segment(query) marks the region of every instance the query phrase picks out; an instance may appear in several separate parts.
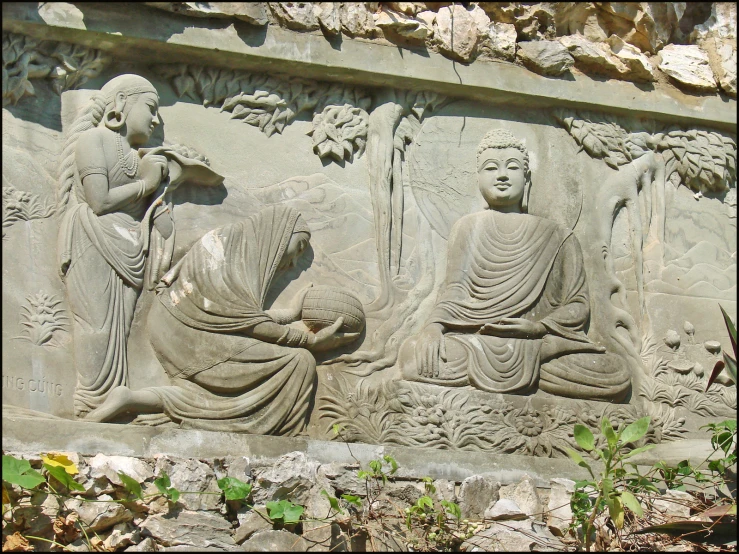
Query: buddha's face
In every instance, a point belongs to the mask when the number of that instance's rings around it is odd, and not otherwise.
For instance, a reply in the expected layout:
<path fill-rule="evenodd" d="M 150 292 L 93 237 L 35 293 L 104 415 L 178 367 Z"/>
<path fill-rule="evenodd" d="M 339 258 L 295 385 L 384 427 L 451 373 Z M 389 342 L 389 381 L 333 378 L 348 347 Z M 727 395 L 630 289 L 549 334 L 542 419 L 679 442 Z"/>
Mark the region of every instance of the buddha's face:
<path fill-rule="evenodd" d="M 132 146 L 140 146 L 144 144 L 148 141 L 154 130 L 160 124 L 158 110 L 159 105 L 157 95 L 152 92 L 146 92 L 133 97 L 129 97 L 128 101 L 134 101 L 126 116 L 126 137 Z"/>
<path fill-rule="evenodd" d="M 478 159 L 478 184 L 483 197 L 491 208 L 502 211 L 517 211 L 520 207 L 526 185 L 526 178 L 524 160 L 524 154 L 516 148 L 489 148 L 481 153 Z"/>
<path fill-rule="evenodd" d="M 298 259 L 308 247 L 310 236 L 304 232 L 299 232 L 292 234 L 290 241 L 277 268 L 280 271 L 285 271 L 294 267 Z"/>

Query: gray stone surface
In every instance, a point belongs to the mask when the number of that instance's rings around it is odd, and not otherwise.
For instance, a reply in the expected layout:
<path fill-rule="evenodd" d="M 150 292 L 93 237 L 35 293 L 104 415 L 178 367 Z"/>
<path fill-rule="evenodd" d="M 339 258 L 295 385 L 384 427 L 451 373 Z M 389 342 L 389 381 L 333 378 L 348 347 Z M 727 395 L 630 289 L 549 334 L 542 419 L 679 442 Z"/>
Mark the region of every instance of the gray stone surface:
<path fill-rule="evenodd" d="M 716 81 L 710 66 L 708 56 L 698 45 L 668 45 L 659 52 L 661 60 L 659 67 L 662 71 L 682 85 L 704 90 L 716 90 Z"/>
<path fill-rule="evenodd" d="M 499 498 L 513 501 L 526 515 L 541 520 L 543 516 L 543 509 L 541 501 L 537 492 L 534 480 L 527 475 L 518 483 L 514 484 L 506 485 L 500 488 L 499 493 Z"/>
<path fill-rule="evenodd" d="M 485 514 L 487 509 L 493 505 L 499 498 L 500 483 L 492 477 L 486 476 L 476 475 L 463 480 L 460 486 L 458 498 L 460 507 L 465 518 L 481 518 Z"/>
<path fill-rule="evenodd" d="M 140 18 L 128 10 L 108 6 L 104 14 L 94 5 L 83 6 L 87 32 L 76 37 L 80 42 L 98 48 L 102 44 L 135 51 L 136 55 L 146 57 L 146 50 L 136 48 L 137 36 L 157 41 L 159 50 L 155 59 L 170 58 L 172 49 L 185 51 L 191 60 L 208 60 L 203 48 L 218 47 L 221 56 L 235 67 L 268 68 L 271 63 L 279 62 L 298 68 L 298 72 L 309 78 L 319 78 L 329 65 L 334 75 L 350 80 L 355 79 L 358 71 L 362 71 L 368 85 L 387 85 L 402 79 L 431 90 L 486 101 L 498 95 L 505 102 L 525 97 L 527 105 L 550 105 L 560 99 L 591 107 L 602 106 L 660 116 L 672 114 L 679 119 L 736 125 L 735 110 L 725 110 L 721 100 L 708 97 L 692 100 L 676 101 L 669 97 L 637 91 L 627 84 L 611 83 L 605 85 L 587 78 L 575 77 L 574 82 L 542 82 L 525 69 L 497 64 L 452 67 L 440 56 L 432 52 L 427 57 L 410 55 L 414 60 L 412 65 L 408 65 L 396 47 L 372 46 L 372 57 L 367 57 L 368 45 L 345 40 L 340 51 L 336 51 L 321 37 L 287 31 L 269 26 L 266 39 L 257 47 L 248 46 L 193 20 L 196 32 L 170 37 L 161 26 L 140 26 Z M 6 6 L 3 28 L 16 32 L 24 32 L 44 38 L 62 37 L 67 31 L 68 20 L 48 17 L 42 23 L 28 5 L 15 4 Z M 121 36 L 106 34 L 105 13 L 117 19 Z M 289 43 L 302 45 L 296 49 L 284 47 Z"/>
<path fill-rule="evenodd" d="M 484 517 L 487 520 L 497 521 L 508 520 L 523 520 L 528 518 L 528 514 L 524 513 L 515 501 L 507 498 L 501 498 L 490 507 L 485 510 Z"/>
<path fill-rule="evenodd" d="M 526 41 L 518 43 L 517 56 L 530 68 L 539 74 L 557 76 L 567 72 L 574 63 L 574 58 L 568 51 L 567 47 L 556 41 Z"/>
<path fill-rule="evenodd" d="M 550 530 L 554 529 L 559 530 L 560 534 L 568 527 L 572 520 L 573 515 L 570 502 L 575 486 L 575 482 L 569 479 L 557 478 L 551 479 L 551 487 L 547 509 L 548 513 L 547 518 L 547 523 Z"/>
<path fill-rule="evenodd" d="M 307 542 L 298 535 L 280 530 L 269 530 L 267 531 L 260 531 L 242 545 L 243 550 L 249 552 L 272 552 L 276 551 L 289 552 L 303 552 L 307 551 Z"/>
<path fill-rule="evenodd" d="M 231 534 L 231 526 L 225 518 L 207 512 L 175 511 L 165 515 L 159 514 L 148 517 L 140 526 L 144 536 L 152 537 L 159 544 L 166 546 L 187 546 L 191 548 L 202 549 L 212 547 L 231 550 L 238 550 Z"/>
<path fill-rule="evenodd" d="M 480 516 L 491 508 L 495 490 L 474 491 L 479 475 L 503 486 L 500 495 L 532 517 L 544 512 L 537 488 L 583 472 L 566 458 L 575 423 L 596 430 L 603 415 L 620 426 L 649 415 L 648 442 L 680 451 L 678 440 L 703 438 L 702 423 L 734 414 L 737 396 L 724 375 L 705 393 L 708 371 L 729 344 L 717 305 L 736 311 L 736 147 L 734 37 L 723 7 L 695 35 L 687 32 L 708 8 L 661 5 L 448 5 L 404 3 L 262 3 L 267 25 L 224 3 L 142 5 L 4 4 L 3 177 L 3 340 L 4 448 L 103 454 L 79 468 L 89 496 L 120 493 L 119 471 L 130 472 L 151 493 L 154 477 L 166 472 L 183 495 L 176 509 L 225 517 L 236 505 L 223 502 L 215 480 L 227 474 L 251 482 L 256 503 L 287 497 L 303 504 L 313 517 L 329 510 L 322 492 L 362 494 L 362 480 L 351 475 L 371 462 L 401 467 L 379 506 L 413 503 L 421 474 L 449 482 L 439 496 L 454 498 L 456 483 L 465 513 Z M 157 527 L 174 507 L 161 498 L 129 507 L 133 520 Z M 334 541 L 334 531 L 309 524 L 318 544 Z M 133 458 L 158 456 L 157 466 Z"/>

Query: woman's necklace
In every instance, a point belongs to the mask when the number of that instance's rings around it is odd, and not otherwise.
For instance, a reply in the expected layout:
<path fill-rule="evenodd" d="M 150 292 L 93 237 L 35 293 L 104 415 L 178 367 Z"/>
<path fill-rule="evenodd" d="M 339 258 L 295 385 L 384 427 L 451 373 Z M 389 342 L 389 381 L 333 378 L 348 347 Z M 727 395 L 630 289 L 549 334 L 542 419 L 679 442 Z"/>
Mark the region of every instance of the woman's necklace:
<path fill-rule="evenodd" d="M 137 153 L 132 149 L 129 153 L 133 153 L 132 160 L 128 161 L 128 157 L 124 152 L 122 135 L 116 132 L 116 144 L 118 160 L 121 168 L 126 175 L 131 178 L 135 177 L 137 173 L 139 164 Z"/>

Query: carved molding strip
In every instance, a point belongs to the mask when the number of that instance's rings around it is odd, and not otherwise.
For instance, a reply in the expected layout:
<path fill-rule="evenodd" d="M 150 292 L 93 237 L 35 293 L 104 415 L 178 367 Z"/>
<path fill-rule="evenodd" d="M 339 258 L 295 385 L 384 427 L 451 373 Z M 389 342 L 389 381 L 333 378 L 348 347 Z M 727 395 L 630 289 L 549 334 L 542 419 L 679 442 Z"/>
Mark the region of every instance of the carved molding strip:
<path fill-rule="evenodd" d="M 3 46 L 2 97 L 4 107 L 9 103 L 16 104 L 22 97 L 35 95 L 35 90 L 31 80 L 42 79 L 50 81 L 52 89 L 58 94 L 66 90 L 78 88 L 88 80 L 98 75 L 111 59 L 105 52 L 78 45 L 52 41 L 43 41 L 27 36 L 3 31 Z"/>

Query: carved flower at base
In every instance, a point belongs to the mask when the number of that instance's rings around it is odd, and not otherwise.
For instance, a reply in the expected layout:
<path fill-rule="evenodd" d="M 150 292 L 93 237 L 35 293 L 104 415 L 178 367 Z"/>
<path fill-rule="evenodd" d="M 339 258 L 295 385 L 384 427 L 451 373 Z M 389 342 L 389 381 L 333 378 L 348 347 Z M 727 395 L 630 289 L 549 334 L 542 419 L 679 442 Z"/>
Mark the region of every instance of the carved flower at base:
<path fill-rule="evenodd" d="M 313 129 L 306 134 L 312 136 L 314 152 L 322 158 L 328 156 L 339 162 L 352 160 L 355 153 L 360 157 L 365 148 L 368 124 L 368 115 L 366 110 L 347 104 L 340 106 L 332 105 L 327 106 L 320 114 L 316 114 L 313 119 Z"/>
<path fill-rule="evenodd" d="M 574 414 L 568 410 L 556 407 L 547 406 L 540 410 L 534 409 L 529 399 L 525 406 L 521 408 L 511 410 L 503 417 L 503 424 L 496 431 L 494 437 L 494 445 L 507 453 L 520 453 L 548 457 L 564 453 L 566 448 L 572 448 L 572 439 L 570 434 L 575 418 Z"/>
<path fill-rule="evenodd" d="M 527 412 L 518 417 L 515 423 L 517 431 L 523 435 L 530 437 L 539 436 L 544 428 L 537 412 Z"/>

